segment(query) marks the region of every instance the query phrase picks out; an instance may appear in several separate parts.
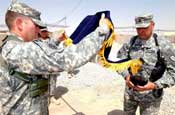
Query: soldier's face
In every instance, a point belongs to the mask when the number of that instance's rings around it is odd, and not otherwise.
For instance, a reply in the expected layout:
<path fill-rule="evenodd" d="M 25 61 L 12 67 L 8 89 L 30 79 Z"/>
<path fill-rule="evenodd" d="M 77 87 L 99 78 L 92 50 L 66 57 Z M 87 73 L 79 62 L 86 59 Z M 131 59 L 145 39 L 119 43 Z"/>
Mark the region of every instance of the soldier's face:
<path fill-rule="evenodd" d="M 49 35 L 48 31 L 42 31 L 41 33 L 40 31 L 41 38 L 45 40 L 46 38 L 47 40 Z"/>
<path fill-rule="evenodd" d="M 154 27 L 154 23 L 150 23 L 150 25 L 146 28 L 139 28 L 135 29 L 137 30 L 137 33 L 140 39 L 146 40 L 149 39 L 152 34 Z"/>
<path fill-rule="evenodd" d="M 23 23 L 23 38 L 25 38 L 25 41 L 31 41 L 38 38 L 38 34 L 40 30 L 39 31 L 39 26 L 36 25 L 30 18 L 26 18 Z"/>

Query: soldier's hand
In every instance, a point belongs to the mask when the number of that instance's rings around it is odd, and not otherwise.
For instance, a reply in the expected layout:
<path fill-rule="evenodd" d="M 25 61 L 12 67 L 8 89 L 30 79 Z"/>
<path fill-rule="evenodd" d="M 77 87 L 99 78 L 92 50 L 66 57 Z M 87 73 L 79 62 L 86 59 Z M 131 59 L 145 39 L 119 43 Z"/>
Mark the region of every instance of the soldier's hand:
<path fill-rule="evenodd" d="M 134 88 L 135 86 L 134 85 L 130 80 L 130 75 L 127 75 L 125 78 L 126 85 L 130 88 Z"/>
<path fill-rule="evenodd" d="M 156 85 L 152 82 L 148 81 L 148 83 L 146 85 L 142 86 L 138 86 L 138 85 L 134 87 L 134 90 L 141 91 L 151 90 L 155 89 Z"/>
<path fill-rule="evenodd" d="M 59 41 L 64 41 L 67 37 L 65 31 L 66 30 L 58 30 L 60 31 L 56 31 L 52 32 L 51 37 L 57 39 Z"/>
<path fill-rule="evenodd" d="M 109 26 L 110 22 L 106 17 L 105 19 L 105 15 L 106 14 L 102 13 L 99 23 L 99 26 L 103 28 L 104 32 L 107 33 L 110 29 L 110 24 Z"/>

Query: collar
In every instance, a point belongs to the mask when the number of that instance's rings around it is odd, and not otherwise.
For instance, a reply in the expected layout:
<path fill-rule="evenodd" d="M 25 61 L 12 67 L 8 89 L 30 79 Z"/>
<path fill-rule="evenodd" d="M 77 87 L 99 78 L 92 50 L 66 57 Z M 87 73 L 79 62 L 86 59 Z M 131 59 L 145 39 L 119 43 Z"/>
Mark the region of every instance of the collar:
<path fill-rule="evenodd" d="M 9 36 L 14 36 L 18 38 L 19 40 L 23 41 L 25 40 L 21 39 L 23 38 L 13 33 L 9 32 L 6 34 Z"/>

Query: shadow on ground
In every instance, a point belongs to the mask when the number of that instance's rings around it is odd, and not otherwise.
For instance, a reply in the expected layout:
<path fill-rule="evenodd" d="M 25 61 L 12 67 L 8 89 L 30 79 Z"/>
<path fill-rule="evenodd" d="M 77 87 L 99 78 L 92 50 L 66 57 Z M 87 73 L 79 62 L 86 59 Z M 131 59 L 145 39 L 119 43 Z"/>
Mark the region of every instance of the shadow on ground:
<path fill-rule="evenodd" d="M 58 99 L 62 97 L 62 95 L 66 94 L 68 92 L 68 88 L 62 86 L 58 86 L 58 88 L 57 86 L 54 92 L 54 95 L 55 99 Z"/>
<path fill-rule="evenodd" d="M 79 112 L 72 107 L 72 105 L 68 104 L 70 103 L 66 101 L 62 96 L 68 92 L 69 91 L 68 88 L 67 88 L 63 86 L 60 86 L 56 87 L 56 88 L 54 92 L 54 97 L 55 99 L 59 99 L 59 98 L 64 101 L 64 102 L 75 114 L 72 115 L 86 115 L 84 113 L 80 112 Z"/>
<path fill-rule="evenodd" d="M 127 115 L 123 112 L 125 111 L 114 109 L 116 110 L 113 110 L 107 113 L 109 114 L 106 115 Z"/>

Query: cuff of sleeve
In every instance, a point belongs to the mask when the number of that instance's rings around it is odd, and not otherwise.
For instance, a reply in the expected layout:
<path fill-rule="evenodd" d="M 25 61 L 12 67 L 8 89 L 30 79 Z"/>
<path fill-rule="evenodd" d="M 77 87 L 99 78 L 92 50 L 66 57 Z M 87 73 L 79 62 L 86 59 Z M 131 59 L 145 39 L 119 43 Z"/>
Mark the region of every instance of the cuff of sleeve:
<path fill-rule="evenodd" d="M 129 73 L 127 70 L 125 71 L 123 71 L 120 73 L 125 80 L 126 77 Z"/>

